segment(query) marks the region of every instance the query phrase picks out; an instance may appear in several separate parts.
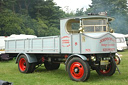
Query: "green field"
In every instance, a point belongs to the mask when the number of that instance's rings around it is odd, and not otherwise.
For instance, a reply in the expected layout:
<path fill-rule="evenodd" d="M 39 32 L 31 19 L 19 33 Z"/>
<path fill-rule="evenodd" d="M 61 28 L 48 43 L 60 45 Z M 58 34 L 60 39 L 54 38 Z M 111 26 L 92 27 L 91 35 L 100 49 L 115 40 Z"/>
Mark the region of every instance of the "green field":
<path fill-rule="evenodd" d="M 47 71 L 43 66 L 37 69 L 36 69 L 34 73 L 26 74 L 21 73 L 19 72 L 17 64 L 15 64 L 15 59 L 12 60 L 7 62 L 0 62 L 0 80 L 4 80 L 6 81 L 13 82 L 13 85 L 128 85 L 128 50 L 123 51 L 125 52 L 119 52 L 119 54 L 124 55 L 120 58 L 122 58 L 120 66 L 119 64 L 118 66 L 121 72 L 121 74 L 117 73 L 119 72 L 117 70 L 114 75 L 110 77 L 106 77 L 100 76 L 94 71 L 91 71 L 90 76 L 90 78 L 85 82 L 77 82 L 70 80 L 70 78 L 68 76 L 67 72 L 65 70 L 65 65 L 63 64 L 61 64 L 60 68 L 57 70 L 51 71 Z"/>

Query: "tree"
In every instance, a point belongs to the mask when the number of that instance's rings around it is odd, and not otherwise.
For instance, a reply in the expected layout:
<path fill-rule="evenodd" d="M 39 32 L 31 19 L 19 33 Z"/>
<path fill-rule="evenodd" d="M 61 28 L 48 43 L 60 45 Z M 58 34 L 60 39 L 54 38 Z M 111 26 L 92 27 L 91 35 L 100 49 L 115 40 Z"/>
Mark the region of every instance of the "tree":
<path fill-rule="evenodd" d="M 45 24 L 47 24 L 48 27 L 52 27 L 50 26 L 58 28 L 59 26 L 59 18 L 60 18 L 64 17 L 64 13 L 62 10 L 61 11 L 59 6 L 55 6 L 57 5 L 52 1 L 54 0 L 36 0 L 35 4 L 34 2 L 33 5 L 30 9 L 31 9 L 29 12 L 30 16 L 35 19 L 39 18 L 43 20 Z"/>
<path fill-rule="evenodd" d="M 7 36 L 11 35 L 12 34 L 30 34 L 40 36 L 45 36 L 45 32 L 46 32 L 48 28 L 46 24 L 44 24 L 44 22 L 40 19 L 37 20 L 33 19 L 30 17 L 26 15 L 22 15 L 13 13 L 11 10 L 7 10 L 3 11 L 0 15 L 0 23 L 1 21 L 0 26 L 0 35 Z"/>
<path fill-rule="evenodd" d="M 84 16 L 85 15 L 84 8 L 80 8 L 82 9 L 77 9 L 75 15 L 76 16 Z"/>
<path fill-rule="evenodd" d="M 54 0 L 0 0 L 0 31 L 1 35 L 5 35 L 8 36 L 12 34 L 22 34 L 20 33 L 29 34 L 33 34 L 39 36 L 53 35 L 57 35 L 59 34 L 59 30 L 60 26 L 59 23 L 59 19 L 65 16 L 65 13 L 61 10 L 59 6 L 55 6 L 57 5 L 52 1 Z M 53 31 L 54 30 L 56 31 Z"/>
<path fill-rule="evenodd" d="M 7 10 L 3 11 L 0 15 L 0 34 L 4 36 L 6 36 L 17 33 L 20 34 L 24 33 L 24 31 L 22 29 L 21 25 L 23 25 L 22 20 L 23 19 L 21 19 L 11 11 L 10 10 Z"/>

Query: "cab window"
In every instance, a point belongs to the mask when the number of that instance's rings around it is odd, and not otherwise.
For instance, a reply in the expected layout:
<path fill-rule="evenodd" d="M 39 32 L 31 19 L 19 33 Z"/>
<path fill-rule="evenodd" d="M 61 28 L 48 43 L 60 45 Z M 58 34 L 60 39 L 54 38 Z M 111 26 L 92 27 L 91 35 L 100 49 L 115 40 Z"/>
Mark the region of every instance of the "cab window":
<path fill-rule="evenodd" d="M 80 21 L 75 19 L 72 19 L 68 21 L 66 25 L 67 32 L 70 34 L 79 33 L 79 31 L 80 23 L 79 25 Z"/>
<path fill-rule="evenodd" d="M 83 24 L 82 22 L 85 33 L 86 32 L 104 32 L 105 31 L 106 33 L 107 29 L 107 20 L 105 19 L 83 19 Z"/>

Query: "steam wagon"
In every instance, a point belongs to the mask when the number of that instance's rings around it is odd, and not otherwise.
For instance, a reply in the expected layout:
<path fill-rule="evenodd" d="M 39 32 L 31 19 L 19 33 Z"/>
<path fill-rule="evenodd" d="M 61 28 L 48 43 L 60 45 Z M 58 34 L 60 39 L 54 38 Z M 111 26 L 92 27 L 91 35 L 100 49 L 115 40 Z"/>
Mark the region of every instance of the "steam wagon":
<path fill-rule="evenodd" d="M 5 51 L 11 56 L 17 56 L 16 59 L 16 63 L 18 63 L 18 68 L 21 73 L 31 73 L 36 69 L 34 68 L 40 65 L 40 64 L 44 64 L 45 68 L 48 70 L 55 70 L 59 68 L 60 64 L 61 63 L 65 63 L 65 67 L 68 74 L 71 79 L 75 81 L 85 81 L 89 78 L 91 69 L 96 71 L 99 75 L 107 76 L 111 76 L 115 73 L 116 67 L 116 66 L 114 58 L 115 58 L 115 53 L 117 52 L 116 43 L 116 38 L 108 31 L 110 31 L 109 24 L 113 19 L 113 18 L 105 16 L 86 16 L 84 17 L 77 17 L 61 19 L 60 22 L 60 35 L 58 36 L 53 36 L 41 37 L 24 39 L 6 40 L 5 47 L 6 45 Z"/>

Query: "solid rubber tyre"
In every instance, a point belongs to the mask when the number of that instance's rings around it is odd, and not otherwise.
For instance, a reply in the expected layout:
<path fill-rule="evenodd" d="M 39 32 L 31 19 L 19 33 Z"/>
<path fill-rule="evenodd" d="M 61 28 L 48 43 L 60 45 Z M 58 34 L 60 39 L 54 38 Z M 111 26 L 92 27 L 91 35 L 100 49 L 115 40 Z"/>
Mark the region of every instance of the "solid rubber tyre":
<path fill-rule="evenodd" d="M 29 63 L 25 55 L 20 55 L 18 59 L 18 68 L 21 73 L 32 73 L 35 69 L 35 64 L 33 63 Z"/>
<path fill-rule="evenodd" d="M 116 65 L 114 60 L 113 59 L 109 65 L 108 65 L 106 70 L 101 70 L 100 67 L 96 69 L 96 71 L 99 75 L 104 76 L 111 76 L 115 73 L 116 69 Z"/>
<path fill-rule="evenodd" d="M 75 57 L 73 58 L 70 60 L 69 59 L 69 63 L 68 61 L 66 68 L 67 66 L 67 70 L 69 77 L 72 79 L 70 80 L 77 81 L 85 81 L 89 78 L 90 74 L 90 70 L 89 65 L 87 61 L 84 61 L 80 58 Z"/>
<path fill-rule="evenodd" d="M 45 68 L 48 70 L 55 70 L 59 69 L 60 65 L 60 63 L 54 63 L 45 61 L 44 64 Z"/>

